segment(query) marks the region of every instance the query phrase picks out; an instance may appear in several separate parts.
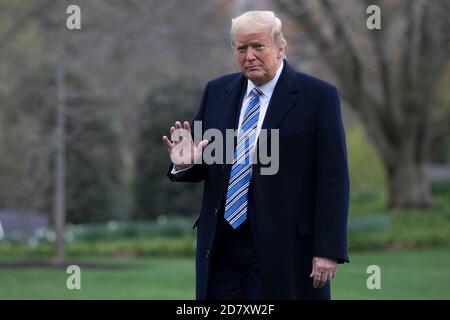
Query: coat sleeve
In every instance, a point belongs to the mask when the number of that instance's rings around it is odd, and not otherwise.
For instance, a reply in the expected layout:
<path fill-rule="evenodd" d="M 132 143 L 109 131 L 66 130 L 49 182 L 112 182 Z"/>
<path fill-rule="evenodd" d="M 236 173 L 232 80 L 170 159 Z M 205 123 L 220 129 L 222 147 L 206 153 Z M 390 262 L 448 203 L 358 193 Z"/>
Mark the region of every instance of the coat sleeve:
<path fill-rule="evenodd" d="M 349 262 L 347 250 L 347 229 L 349 201 L 349 177 L 345 134 L 341 115 L 339 95 L 335 87 L 329 86 L 323 93 L 319 107 L 316 114 L 315 123 L 316 130 L 315 137 L 315 206 L 314 256 L 318 256 L 334 258 L 340 263 Z"/>
<path fill-rule="evenodd" d="M 173 164 L 170 165 L 167 174 L 168 178 L 172 181 L 177 182 L 200 182 L 206 178 L 206 166 L 203 162 L 195 165 L 189 169 L 172 175 Z M 199 110 L 198 110 L 191 123 L 191 129 L 192 137 L 196 136 L 195 135 L 194 130 L 195 130 L 194 121 L 203 121 L 204 119 L 205 111 L 207 102 L 208 88 L 208 83 L 205 88 Z"/>

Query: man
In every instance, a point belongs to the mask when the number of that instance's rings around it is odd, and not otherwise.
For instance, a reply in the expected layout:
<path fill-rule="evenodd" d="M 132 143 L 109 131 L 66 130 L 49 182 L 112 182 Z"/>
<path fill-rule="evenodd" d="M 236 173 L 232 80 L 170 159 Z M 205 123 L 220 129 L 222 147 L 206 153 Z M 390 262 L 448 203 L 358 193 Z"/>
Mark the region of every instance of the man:
<path fill-rule="evenodd" d="M 252 11 L 232 19 L 231 40 L 242 73 L 230 74 L 211 81 L 206 86 L 200 108 L 193 121 L 202 121 L 203 130 L 214 128 L 220 130 L 225 138 L 225 129 L 237 129 L 231 164 L 207 164 L 202 161 L 202 152 L 210 141 L 202 140 L 196 145 L 192 140 L 190 123 L 177 121 L 170 129 L 171 141 L 164 135 L 163 140 L 173 162 L 167 174 L 172 181 L 189 182 L 205 181 L 201 212 L 194 226 L 197 230 L 196 279 L 197 299 L 330 299 L 330 280 L 335 277 L 337 263 L 348 262 L 347 249 L 347 222 L 349 191 L 349 183 L 345 137 L 341 118 L 339 97 L 336 88 L 325 82 L 293 70 L 284 58 L 286 42 L 281 31 L 281 22 L 271 11 Z M 267 129 L 279 129 L 279 170 L 274 174 L 262 174 L 260 161 L 252 162 L 237 160 L 248 159 L 256 152 L 256 142 L 261 131 Z M 272 139 L 268 133 L 266 141 L 269 145 Z"/>

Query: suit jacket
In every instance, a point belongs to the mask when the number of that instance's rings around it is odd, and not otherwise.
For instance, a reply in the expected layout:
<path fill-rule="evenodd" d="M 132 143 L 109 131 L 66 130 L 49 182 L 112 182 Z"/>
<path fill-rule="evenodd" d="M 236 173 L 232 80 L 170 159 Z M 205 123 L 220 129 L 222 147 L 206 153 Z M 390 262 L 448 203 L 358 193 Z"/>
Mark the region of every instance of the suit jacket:
<path fill-rule="evenodd" d="M 279 129 L 279 169 L 276 175 L 261 175 L 262 165 L 259 160 L 253 165 L 253 172 L 248 194 L 248 216 L 253 232 L 260 260 L 264 299 L 326 299 L 330 297 L 329 283 L 320 289 L 313 289 L 311 275 L 313 256 L 333 257 L 340 263 L 348 262 L 347 247 L 347 222 L 349 195 L 349 180 L 345 137 L 338 93 L 335 87 L 321 80 L 293 70 L 285 60 L 284 68 L 276 85 L 261 129 Z M 202 163 L 175 175 L 171 174 L 171 165 L 167 176 L 173 181 L 188 182 L 204 181 L 203 201 L 200 214 L 194 226 L 197 230 L 196 271 L 196 299 L 206 299 L 211 256 L 214 255 L 214 244 L 218 219 L 223 219 L 223 210 L 231 164 L 208 164 Z M 248 80 L 240 72 L 211 80 L 205 88 L 200 108 L 193 120 L 203 121 L 203 130 L 214 128 L 221 130 L 225 138 L 225 129 L 237 129 L 240 107 Z M 267 140 L 270 149 L 271 137 L 269 133 Z"/>

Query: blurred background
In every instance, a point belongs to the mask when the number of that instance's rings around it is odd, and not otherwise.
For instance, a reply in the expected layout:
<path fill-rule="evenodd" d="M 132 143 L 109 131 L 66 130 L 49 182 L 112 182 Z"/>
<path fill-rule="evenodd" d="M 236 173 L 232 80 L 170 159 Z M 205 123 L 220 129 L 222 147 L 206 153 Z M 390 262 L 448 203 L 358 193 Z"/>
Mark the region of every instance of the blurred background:
<path fill-rule="evenodd" d="M 0 0 L 0 299 L 193 299 L 195 295 L 195 231 L 192 225 L 200 209 L 202 184 L 171 184 L 166 176 L 170 159 L 160 139 L 175 120 L 191 120 L 199 105 L 206 81 L 224 74 L 238 71 L 229 39 L 230 20 L 248 10 L 273 10 L 281 17 L 287 43 L 287 60 L 297 69 L 335 84 L 340 91 L 347 138 L 351 179 L 351 201 L 349 221 L 350 264 L 340 266 L 332 289 L 333 299 L 450 299 L 450 125 L 449 2 L 444 0 L 327 1 L 273 0 L 166 0 L 162 1 L 115 0 L 65 1 L 43 0 Z M 81 290 L 67 290 L 66 266 L 72 264 L 81 266 Z M 67 6 L 77 4 L 81 10 L 81 30 L 66 29 Z M 373 3 L 381 8 L 381 30 L 368 30 L 366 8 Z M 369 290 L 366 285 L 369 265 L 378 265 L 381 271 L 381 290 Z"/>

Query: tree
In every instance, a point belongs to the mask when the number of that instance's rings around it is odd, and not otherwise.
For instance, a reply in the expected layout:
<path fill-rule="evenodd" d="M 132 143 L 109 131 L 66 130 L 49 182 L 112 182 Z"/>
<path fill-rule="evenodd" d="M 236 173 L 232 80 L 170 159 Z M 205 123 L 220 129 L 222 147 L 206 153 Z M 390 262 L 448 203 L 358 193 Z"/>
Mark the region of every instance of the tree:
<path fill-rule="evenodd" d="M 65 89 L 58 105 L 65 106 L 64 124 L 58 127 L 66 129 L 65 137 L 58 139 L 66 143 L 64 155 L 60 163 L 66 163 L 66 170 L 60 168 L 60 182 L 64 171 L 67 188 L 61 195 L 67 194 L 66 207 L 68 222 L 103 221 L 121 211 L 120 218 L 128 218 L 131 211 L 135 180 L 141 173 L 141 167 L 135 169 L 136 156 L 141 150 L 140 132 L 137 128 L 141 118 L 142 105 L 147 93 L 160 87 L 160 80 L 166 77 L 185 79 L 175 90 L 190 93 L 193 78 L 198 79 L 198 96 L 183 116 L 189 119 L 196 110 L 201 90 L 207 80 L 231 70 L 230 66 L 234 66 L 228 39 L 228 13 L 231 3 L 226 0 L 204 3 L 198 0 L 136 1 L 84 0 L 76 1 L 81 9 L 82 31 L 70 31 L 66 29 L 66 7 L 72 3 L 68 1 L 36 0 L 32 2 L 21 0 L 0 3 L 0 41 L 0 96 L 4 101 L 1 106 L 2 144 L 0 163 L 0 182 L 9 186 L 0 190 L 0 205 L 20 206 L 50 212 L 55 184 L 54 173 L 57 141 L 54 130 L 57 126 L 58 87 Z M 164 175 L 168 159 L 165 149 L 162 153 L 151 154 L 156 157 L 155 163 L 164 164 L 161 172 L 153 172 L 156 179 Z M 161 148 L 160 131 L 154 130 L 155 138 L 149 139 L 155 148 Z M 117 202 L 117 186 L 122 190 L 121 181 L 125 181 L 124 199 Z M 164 128 L 172 121 L 170 108 L 166 108 Z M 170 195 L 159 193 L 158 201 L 170 202 Z M 74 96 L 101 100 L 79 102 Z M 159 128 L 150 113 L 145 119 Z M 79 87 L 77 81 L 87 82 L 85 86 Z M 58 69 L 63 71 L 65 75 L 58 78 Z M 163 119 L 163 111 L 158 111 L 159 119 Z M 118 177 L 112 171 L 120 175 L 121 182 L 117 184 Z M 118 151 L 121 159 L 116 159 Z"/>
<path fill-rule="evenodd" d="M 338 80 L 342 97 L 360 117 L 369 136 L 381 157 L 387 172 L 389 188 L 389 197 L 388 207 L 393 208 L 428 208 L 432 203 L 430 187 L 425 174 L 425 163 L 429 160 L 431 153 L 431 142 L 444 131 L 448 129 L 450 118 L 450 112 L 443 113 L 434 99 L 443 92 L 436 90 L 441 79 L 441 75 L 449 60 L 449 37 L 450 21 L 446 14 L 450 8 L 449 2 L 440 0 L 432 1 L 415 0 L 395 1 L 341 1 L 277 0 L 276 2 L 284 13 L 298 23 L 318 49 L 319 53 Z M 369 30 L 366 26 L 366 8 L 372 4 L 380 5 L 382 17 L 382 30 Z"/>
<path fill-rule="evenodd" d="M 8 188 L 2 188 L 0 195 L 1 203 L 25 212 L 30 209 L 46 212 L 54 210 L 53 221 L 56 237 L 54 263 L 61 264 L 64 259 L 64 227 L 68 211 L 70 221 L 80 222 L 80 217 L 88 217 L 92 222 L 116 217 L 115 213 L 120 209 L 118 192 L 121 182 L 119 178 L 121 171 L 117 142 L 117 133 L 113 129 L 117 115 L 108 108 L 105 96 L 100 103 L 92 98 L 96 94 L 89 89 L 87 73 L 82 73 L 78 65 L 71 62 L 76 44 L 65 28 L 65 4 L 55 4 L 41 0 L 31 4 L 20 2 L 5 7 L 6 28 L 0 28 L 0 38 L 5 40 L 0 51 L 2 58 L 0 77 L 9 81 L 2 81 L 1 92 L 6 102 L 2 105 L 1 126 L 5 133 L 2 137 L 2 157 L 0 161 L 0 183 L 7 182 Z M 24 19 L 19 25 L 9 21 L 8 15 L 18 15 Z M 67 132 L 67 124 L 71 131 Z"/>
<path fill-rule="evenodd" d="M 108 102 L 101 97 L 96 97 L 89 94 L 89 82 L 76 74 L 68 73 L 66 78 L 67 86 L 71 88 L 73 95 L 67 99 L 66 125 L 67 133 L 66 145 L 67 171 L 67 221 L 73 223 L 104 222 L 113 219 L 124 219 L 124 206 L 127 202 L 123 177 L 123 162 L 120 155 L 119 142 L 119 121 L 116 113 L 108 108 Z"/>
<path fill-rule="evenodd" d="M 144 108 L 141 114 L 141 120 L 139 124 L 139 138 L 138 151 L 136 159 L 136 174 L 134 190 L 135 198 L 134 219 L 154 218 L 162 214 L 169 214 L 194 215 L 198 210 L 198 205 L 201 201 L 201 189 L 199 185 L 193 184 L 188 188 L 170 182 L 166 176 L 170 159 L 167 151 L 162 142 L 162 135 L 168 135 L 169 128 L 177 120 L 185 120 L 190 121 L 200 102 L 202 85 L 198 81 L 192 80 L 188 82 L 179 78 L 162 80 L 160 85 L 152 89 L 148 95 Z"/>

